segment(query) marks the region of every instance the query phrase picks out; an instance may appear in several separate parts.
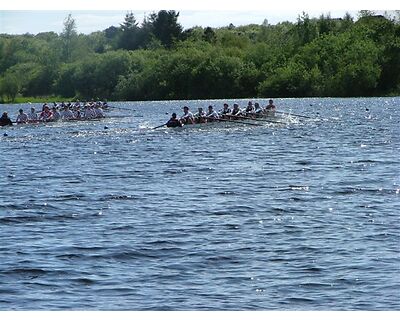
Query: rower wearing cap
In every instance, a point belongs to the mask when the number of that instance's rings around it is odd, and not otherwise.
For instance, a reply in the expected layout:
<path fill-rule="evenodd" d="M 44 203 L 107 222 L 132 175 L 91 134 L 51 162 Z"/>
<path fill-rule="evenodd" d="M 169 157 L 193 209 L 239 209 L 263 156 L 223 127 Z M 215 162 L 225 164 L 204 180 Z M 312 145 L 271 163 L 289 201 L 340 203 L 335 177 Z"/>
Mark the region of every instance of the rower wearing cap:
<path fill-rule="evenodd" d="M 193 114 L 189 111 L 189 107 L 185 106 L 183 108 L 184 114 L 181 116 L 180 121 L 184 124 L 194 124 L 194 119 Z"/>

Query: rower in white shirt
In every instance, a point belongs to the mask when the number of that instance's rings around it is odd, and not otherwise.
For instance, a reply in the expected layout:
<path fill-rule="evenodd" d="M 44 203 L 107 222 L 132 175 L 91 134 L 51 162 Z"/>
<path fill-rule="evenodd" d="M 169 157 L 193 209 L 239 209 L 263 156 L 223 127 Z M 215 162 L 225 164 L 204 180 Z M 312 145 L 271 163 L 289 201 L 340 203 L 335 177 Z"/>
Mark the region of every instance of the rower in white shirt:
<path fill-rule="evenodd" d="M 181 117 L 180 120 L 182 124 L 193 124 L 195 123 L 193 114 L 189 111 L 189 107 L 185 106 L 183 108 L 184 113 Z"/>
<path fill-rule="evenodd" d="M 103 118 L 105 117 L 103 111 L 101 107 L 101 105 L 95 105 L 97 106 L 93 109 L 95 116 L 95 118 Z"/>
<path fill-rule="evenodd" d="M 29 119 L 28 115 L 25 113 L 24 113 L 23 109 L 19 109 L 19 113 L 16 119 L 16 122 L 20 124 L 21 123 L 28 123 Z"/>
<path fill-rule="evenodd" d="M 216 121 L 214 120 L 219 119 L 219 117 L 218 113 L 214 110 L 212 105 L 209 105 L 207 114 L 206 115 L 206 116 L 209 121 L 211 120 L 212 121 Z"/>
<path fill-rule="evenodd" d="M 87 119 L 91 119 L 96 117 L 94 110 L 92 106 L 92 104 L 88 104 L 90 105 L 86 105 L 85 108 L 83 115 L 83 118 Z"/>
<path fill-rule="evenodd" d="M 233 108 L 231 114 L 233 116 L 238 116 L 242 115 L 242 111 L 243 112 L 239 106 L 239 105 L 235 103 L 233 106 Z"/>
<path fill-rule="evenodd" d="M 196 123 L 205 123 L 207 122 L 206 118 L 206 114 L 201 106 L 200 108 L 199 106 L 198 111 L 195 115 L 194 113 L 194 118 Z"/>
<path fill-rule="evenodd" d="M 73 112 L 69 109 L 67 105 L 64 105 L 63 111 L 61 111 L 60 115 L 63 120 L 71 120 L 75 118 Z"/>
<path fill-rule="evenodd" d="M 31 122 L 39 121 L 38 120 L 38 116 L 36 112 L 34 107 L 31 107 L 31 111 L 28 115 L 30 123 Z"/>
<path fill-rule="evenodd" d="M 56 106 L 53 106 L 52 111 L 52 119 L 53 121 L 57 121 L 61 119 L 61 115 L 59 111 L 57 110 Z"/>

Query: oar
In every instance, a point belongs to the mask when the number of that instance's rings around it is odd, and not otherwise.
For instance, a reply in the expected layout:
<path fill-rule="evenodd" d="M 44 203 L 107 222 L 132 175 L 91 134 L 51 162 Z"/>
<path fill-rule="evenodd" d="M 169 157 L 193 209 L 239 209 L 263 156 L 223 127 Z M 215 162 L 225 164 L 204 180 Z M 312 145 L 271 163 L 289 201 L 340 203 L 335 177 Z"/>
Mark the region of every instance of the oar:
<path fill-rule="evenodd" d="M 277 123 L 286 124 L 283 122 L 273 120 L 265 119 L 250 118 L 252 117 L 239 116 L 233 115 L 234 118 L 235 117 L 243 119 L 249 119 L 249 120 L 266 122 Z M 232 116 L 232 115 L 228 115 L 231 116 Z"/>
<path fill-rule="evenodd" d="M 203 118 L 205 118 L 214 120 L 219 121 L 233 122 L 236 123 L 249 125 L 262 126 L 262 125 L 256 123 L 252 123 L 246 122 L 235 120 L 224 119 L 208 117 L 207 116 Z"/>
<path fill-rule="evenodd" d="M 166 126 L 167 124 L 166 123 L 161 125 L 160 125 L 153 128 L 151 129 L 153 130 Z"/>
<path fill-rule="evenodd" d="M 312 117 L 301 115 L 290 113 L 275 111 L 275 113 L 284 114 L 295 116 L 300 117 L 306 118 L 310 118 L 311 119 Z"/>
<path fill-rule="evenodd" d="M 113 108 L 123 110 L 132 111 L 136 111 L 133 109 L 125 108 L 113 106 L 108 106 L 108 108 Z"/>

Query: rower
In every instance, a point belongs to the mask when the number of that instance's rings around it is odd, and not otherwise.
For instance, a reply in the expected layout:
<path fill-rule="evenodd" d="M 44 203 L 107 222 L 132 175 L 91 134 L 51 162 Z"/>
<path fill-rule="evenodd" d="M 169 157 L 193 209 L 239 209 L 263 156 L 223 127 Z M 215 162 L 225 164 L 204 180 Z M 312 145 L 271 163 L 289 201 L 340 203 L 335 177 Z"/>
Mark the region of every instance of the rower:
<path fill-rule="evenodd" d="M 182 123 L 177 119 L 177 117 L 176 113 L 173 113 L 170 119 L 166 124 L 167 127 L 182 127 Z"/>
<path fill-rule="evenodd" d="M 262 111 L 263 111 L 258 102 L 257 102 L 253 105 L 255 106 L 255 110 L 254 111 L 256 115 L 258 115 L 262 113 Z"/>
<path fill-rule="evenodd" d="M 64 105 L 64 108 L 60 115 L 63 120 L 71 120 L 75 118 L 74 114 L 73 113 L 68 107 L 67 105 Z"/>
<path fill-rule="evenodd" d="M 38 116 L 36 112 L 34 107 L 31 107 L 31 111 L 28 116 L 29 116 L 29 122 L 36 122 L 38 120 Z"/>
<path fill-rule="evenodd" d="M 8 113 L 7 112 L 3 112 L 2 116 L 0 118 L 0 126 L 8 126 L 6 125 L 12 126 L 13 124 L 11 120 L 8 116 Z"/>
<path fill-rule="evenodd" d="M 105 110 L 109 108 L 109 106 L 106 99 L 105 99 L 102 104 L 103 109 Z"/>
<path fill-rule="evenodd" d="M 23 109 L 19 109 L 19 113 L 16 119 L 16 122 L 19 124 L 24 123 L 28 123 L 29 119 L 27 114 L 25 113 L 24 113 Z"/>
<path fill-rule="evenodd" d="M 219 117 L 218 113 L 214 110 L 212 105 L 209 105 L 207 115 L 206 113 L 206 117 L 210 120 L 208 121 L 216 121 L 214 120 L 219 119 Z"/>
<path fill-rule="evenodd" d="M 224 103 L 223 106 L 223 111 L 222 109 L 219 113 L 222 118 L 224 116 L 231 113 L 232 112 L 227 103 Z"/>
<path fill-rule="evenodd" d="M 230 115 L 235 116 L 239 116 L 241 115 L 243 111 L 240 109 L 238 104 L 236 102 L 233 106 L 233 109 Z"/>
<path fill-rule="evenodd" d="M 75 105 L 75 108 L 74 106 L 72 113 L 73 111 L 73 117 L 76 119 L 81 119 L 80 105 L 79 107 L 79 105 Z"/>
<path fill-rule="evenodd" d="M 181 117 L 180 120 L 182 123 L 183 124 L 194 124 L 194 119 L 193 114 L 189 111 L 189 107 L 185 106 L 184 107 L 183 109 L 184 113 Z"/>
<path fill-rule="evenodd" d="M 95 117 L 96 118 L 103 118 L 105 117 L 103 111 L 101 107 L 101 104 L 96 104 L 96 105 L 93 110 Z"/>
<path fill-rule="evenodd" d="M 52 111 L 52 119 L 53 121 L 57 121 L 61 119 L 61 115 L 57 109 L 56 106 L 53 106 Z"/>
<path fill-rule="evenodd" d="M 94 106 L 90 103 L 86 105 L 85 104 L 84 115 L 83 113 L 83 118 L 88 119 L 90 119 L 95 118 L 95 114 L 92 106 Z"/>
<path fill-rule="evenodd" d="M 195 122 L 198 123 L 206 123 L 207 121 L 208 120 L 204 117 L 206 117 L 206 114 L 201 106 L 200 108 L 199 106 L 198 111 L 194 116 Z"/>
<path fill-rule="evenodd" d="M 275 114 L 276 107 L 274 106 L 272 98 L 271 100 L 270 98 L 269 103 L 264 109 L 264 113 L 265 113 L 269 116 L 274 116 Z"/>
<path fill-rule="evenodd" d="M 40 115 L 39 118 L 39 120 L 46 121 L 51 121 L 52 119 L 52 115 L 53 115 L 50 109 L 47 104 L 44 104 L 43 106 L 43 110 Z"/>
<path fill-rule="evenodd" d="M 253 101 L 249 101 L 245 111 L 247 113 L 252 113 L 254 112 L 254 108 L 252 102 Z"/>

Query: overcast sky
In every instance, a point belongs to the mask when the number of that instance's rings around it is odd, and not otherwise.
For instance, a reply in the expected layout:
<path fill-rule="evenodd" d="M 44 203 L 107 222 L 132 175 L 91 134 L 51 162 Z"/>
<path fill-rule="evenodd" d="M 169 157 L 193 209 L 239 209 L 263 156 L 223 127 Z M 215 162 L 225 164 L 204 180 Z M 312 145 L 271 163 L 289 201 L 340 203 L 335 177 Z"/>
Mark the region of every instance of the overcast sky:
<path fill-rule="evenodd" d="M 102 0 L 71 0 L 62 3 L 52 0 L 13 0 L 0 4 L 0 33 L 15 34 L 29 33 L 34 34 L 41 32 L 52 31 L 59 33 L 63 30 L 63 21 L 70 12 L 76 22 L 78 32 L 87 34 L 96 31 L 103 30 L 113 25 L 118 27 L 123 21 L 126 13 L 132 11 L 139 23 L 150 13 L 163 9 L 180 11 L 178 22 L 186 29 L 195 26 L 205 26 L 217 27 L 226 26 L 232 23 L 236 26 L 253 23 L 261 24 L 266 18 L 271 25 L 284 21 L 294 21 L 303 10 L 312 17 L 318 17 L 322 14 L 330 13 L 331 17 L 343 17 L 347 11 L 355 18 L 359 10 L 364 9 L 390 10 L 396 7 L 388 0 L 380 0 L 378 4 L 373 5 L 367 0 L 354 0 L 350 1 L 338 0 L 328 6 L 312 0 L 276 0 L 272 1 L 244 0 L 239 1 L 229 0 L 202 0 L 198 1 L 168 0 L 148 0 L 140 2 L 132 0 L 114 0 L 106 2 Z"/>

